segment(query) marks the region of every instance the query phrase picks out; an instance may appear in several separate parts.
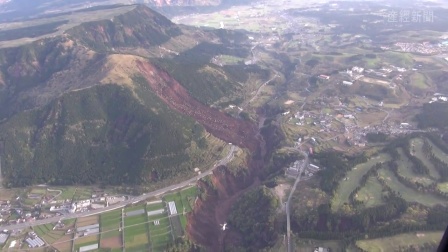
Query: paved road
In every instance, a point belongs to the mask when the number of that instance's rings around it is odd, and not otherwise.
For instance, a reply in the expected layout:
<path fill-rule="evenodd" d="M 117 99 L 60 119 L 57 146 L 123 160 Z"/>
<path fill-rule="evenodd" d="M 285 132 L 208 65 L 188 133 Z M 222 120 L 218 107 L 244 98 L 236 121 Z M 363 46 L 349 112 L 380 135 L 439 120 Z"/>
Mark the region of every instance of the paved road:
<path fill-rule="evenodd" d="M 67 214 L 50 218 L 38 220 L 31 222 L 9 225 L 4 225 L 0 226 L 0 230 L 8 230 L 21 229 L 26 228 L 32 226 L 45 224 L 52 223 L 56 222 L 62 219 L 68 219 L 84 217 L 94 215 L 105 212 L 121 208 L 129 204 L 134 203 L 145 200 L 152 197 L 156 196 L 181 188 L 191 185 L 195 185 L 196 181 L 202 178 L 211 174 L 216 167 L 229 163 L 234 157 L 234 153 L 238 148 L 232 144 L 228 155 L 215 163 L 212 168 L 194 177 L 180 183 L 163 188 L 137 197 L 133 197 L 121 202 L 105 208 L 90 211 L 86 212 Z"/>
<path fill-rule="evenodd" d="M 302 166 L 301 167 L 299 174 L 297 177 L 295 182 L 290 192 L 288 199 L 286 203 L 287 226 L 287 251 L 290 252 L 292 251 L 292 246 L 290 238 L 290 232 L 291 234 L 290 225 L 290 202 L 293 194 L 296 188 L 298 183 L 300 182 L 302 174 L 306 166 L 307 167 L 309 162 L 309 158 L 308 155 L 306 152 L 300 151 L 302 155 L 306 156 L 305 157 L 305 160 Z"/>

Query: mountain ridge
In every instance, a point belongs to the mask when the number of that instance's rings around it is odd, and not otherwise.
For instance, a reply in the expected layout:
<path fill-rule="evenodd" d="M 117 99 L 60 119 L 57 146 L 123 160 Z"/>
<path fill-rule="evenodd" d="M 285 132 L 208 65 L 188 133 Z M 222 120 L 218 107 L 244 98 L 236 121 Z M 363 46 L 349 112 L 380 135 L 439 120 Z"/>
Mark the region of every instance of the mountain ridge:
<path fill-rule="evenodd" d="M 72 28 L 62 35 L 37 41 L 15 48 L 0 49 L 0 71 L 4 84 L 0 91 L 0 114 L 3 119 L 0 124 L 0 140 L 5 143 L 2 161 L 3 184 L 8 187 L 44 183 L 61 185 L 102 183 L 111 184 L 153 184 L 166 180 L 194 174 L 193 169 L 218 158 L 227 142 L 237 144 L 253 152 L 257 151 L 258 141 L 254 136 L 256 127 L 251 122 L 234 118 L 208 105 L 222 99 L 236 99 L 240 96 L 241 82 L 249 74 L 243 69 L 230 69 L 210 64 L 209 59 L 221 51 L 240 54 L 249 54 L 245 51 L 234 51 L 232 41 L 220 39 L 227 36 L 220 33 L 177 26 L 163 16 L 144 6 L 138 6 L 134 9 L 112 19 L 91 22 Z M 152 58 L 161 46 L 172 48 L 180 43 L 176 41 L 191 41 L 179 48 L 184 51 L 178 54 L 168 53 L 164 58 Z M 181 67 L 197 57 L 202 59 L 186 72 Z M 210 38 L 214 43 L 193 43 L 198 40 L 205 41 Z M 264 74 L 260 69 L 252 68 L 253 74 Z M 189 74 L 190 79 L 184 79 L 185 72 Z M 174 61 L 181 64 L 179 68 L 174 66 Z M 242 36 L 234 33 L 235 38 Z M 213 90 L 222 90 L 216 94 Z M 95 35 L 98 30 L 104 31 Z"/>

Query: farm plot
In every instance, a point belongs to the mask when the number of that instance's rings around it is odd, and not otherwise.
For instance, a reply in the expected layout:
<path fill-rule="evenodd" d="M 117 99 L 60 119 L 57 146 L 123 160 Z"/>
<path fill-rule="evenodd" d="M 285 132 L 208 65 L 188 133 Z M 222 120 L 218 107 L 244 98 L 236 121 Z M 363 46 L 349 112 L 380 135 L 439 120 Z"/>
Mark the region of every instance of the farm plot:
<path fill-rule="evenodd" d="M 88 236 L 80 237 L 75 240 L 74 239 L 75 244 L 74 246 L 76 251 L 78 251 L 80 247 L 81 247 L 94 244 L 98 244 L 99 240 L 99 236 L 97 235 L 92 235 Z"/>
<path fill-rule="evenodd" d="M 194 203 L 198 194 L 198 188 L 196 187 L 193 187 L 180 191 L 182 204 L 184 208 L 186 213 L 193 211 Z"/>
<path fill-rule="evenodd" d="M 182 214 L 185 210 L 185 208 L 183 204 L 182 196 L 180 192 L 178 192 L 171 194 L 167 195 L 164 197 L 164 201 L 167 202 L 174 201 L 177 209 L 178 214 Z"/>
<path fill-rule="evenodd" d="M 397 159 L 398 167 L 398 172 L 403 176 L 409 179 L 414 182 L 418 182 L 424 185 L 430 185 L 432 182 L 432 180 L 424 175 L 416 174 L 413 169 L 414 164 L 409 159 L 404 152 L 405 151 L 401 148 L 396 149 L 400 155 L 400 157 L 398 161 Z"/>
<path fill-rule="evenodd" d="M 171 227 L 167 212 L 158 215 L 148 216 L 148 221 L 149 221 L 148 225 L 150 237 L 150 240 L 152 251 L 163 251 L 166 247 L 167 244 L 173 241 L 173 237 L 171 231 Z"/>
<path fill-rule="evenodd" d="M 94 224 L 98 224 L 98 215 L 91 215 L 93 216 L 83 217 L 78 219 L 77 222 L 77 227 L 81 227 L 90 225 Z"/>
<path fill-rule="evenodd" d="M 446 205 L 446 200 L 427 193 L 422 193 L 415 190 L 406 186 L 399 182 L 396 176 L 388 169 L 381 169 L 378 171 L 381 179 L 383 179 L 388 186 L 393 190 L 400 193 L 405 200 L 409 202 L 417 202 L 427 206 L 433 206 L 437 204 L 441 204 Z"/>
<path fill-rule="evenodd" d="M 332 206 L 336 206 L 333 208 L 336 210 L 340 208 L 345 202 L 349 203 L 349 196 L 352 191 L 358 186 L 363 175 L 367 173 L 369 169 L 375 165 L 376 163 L 383 162 L 390 160 L 390 156 L 386 154 L 382 153 L 375 157 L 370 158 L 367 162 L 355 166 L 352 170 L 347 173 L 346 180 L 342 180 L 335 195 L 333 199 Z"/>
<path fill-rule="evenodd" d="M 148 235 L 147 218 L 145 214 L 138 215 L 129 217 L 125 217 L 124 222 L 124 235 L 125 243 L 126 250 L 134 248 L 135 249 L 139 248 L 139 249 L 143 248 L 147 249 L 149 241 L 148 239 Z"/>
<path fill-rule="evenodd" d="M 122 248 L 122 235 L 120 231 L 121 221 L 121 210 L 115 210 L 117 211 L 112 211 L 100 215 L 100 232 L 101 230 L 100 239 L 100 248 Z"/>
<path fill-rule="evenodd" d="M 183 230 L 181 221 L 180 216 L 181 215 L 172 215 L 174 216 L 170 216 L 169 218 L 172 229 L 172 235 L 175 237 L 181 237 L 183 234 Z M 182 216 L 184 216 L 183 214 Z"/>
<path fill-rule="evenodd" d="M 146 208 L 147 212 L 155 211 L 161 209 L 165 209 L 165 203 L 161 201 L 160 202 L 152 203 L 146 205 Z"/>
<path fill-rule="evenodd" d="M 60 239 L 64 237 L 67 230 L 73 226 L 74 225 L 67 225 L 62 229 L 57 229 L 53 230 L 54 226 L 53 224 L 46 224 L 44 225 L 40 225 L 33 227 L 33 229 L 39 237 L 41 237 L 45 242 L 49 244 L 53 244 L 59 241 Z"/>
<path fill-rule="evenodd" d="M 356 242 L 357 246 L 365 251 L 369 251 L 373 252 L 380 251 L 397 251 L 404 248 L 408 248 L 411 246 L 421 246 L 426 243 L 433 244 L 439 244 L 440 241 L 443 235 L 443 232 L 422 232 L 418 233 L 412 233 L 396 235 L 391 237 L 377 239 L 365 240 L 361 240 Z"/>
<path fill-rule="evenodd" d="M 72 244 L 73 234 L 68 234 L 70 235 L 65 235 L 61 237 L 53 243 L 52 242 L 52 247 L 53 247 L 59 251 L 71 251 L 72 248 Z"/>

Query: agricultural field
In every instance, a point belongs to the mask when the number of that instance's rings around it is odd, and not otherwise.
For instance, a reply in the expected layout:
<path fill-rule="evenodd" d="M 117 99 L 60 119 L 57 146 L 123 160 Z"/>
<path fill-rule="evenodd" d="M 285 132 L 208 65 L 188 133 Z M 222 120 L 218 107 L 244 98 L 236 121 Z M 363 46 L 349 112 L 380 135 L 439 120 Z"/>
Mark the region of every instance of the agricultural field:
<path fill-rule="evenodd" d="M 176 207 L 179 214 L 184 214 L 189 212 L 192 211 L 193 205 L 194 207 L 194 202 L 198 193 L 197 191 L 197 187 L 191 187 L 174 193 L 173 194 L 169 194 L 164 197 L 164 201 L 166 202 L 173 201 L 176 203 Z"/>
<path fill-rule="evenodd" d="M 52 244 L 61 239 L 65 234 L 67 229 L 57 230 L 53 230 L 54 225 L 52 224 L 44 224 L 46 225 L 41 225 L 33 227 L 33 229 L 39 237 L 40 237 L 46 242 L 49 244 Z"/>
<path fill-rule="evenodd" d="M 78 219 L 77 222 L 77 227 L 81 227 L 90 225 L 94 224 L 98 224 L 98 215 L 91 215 L 93 216 L 83 217 Z"/>
<path fill-rule="evenodd" d="M 121 209 L 109 212 L 100 215 L 100 248 L 122 248 L 122 233 L 119 231 L 121 226 L 121 216 L 122 214 Z"/>
<path fill-rule="evenodd" d="M 80 247 L 81 247 L 93 244 L 97 244 L 99 241 L 99 236 L 97 235 L 92 235 L 88 236 L 80 237 L 74 240 L 75 244 L 74 247 L 76 251 L 78 251 Z"/>
<path fill-rule="evenodd" d="M 71 251 L 72 249 L 73 241 L 72 243 L 73 235 L 74 234 L 69 234 L 61 237 L 56 241 L 51 246 L 60 251 Z"/>
<path fill-rule="evenodd" d="M 366 162 L 358 165 L 352 168 L 352 170 L 348 172 L 346 176 L 346 181 L 345 179 L 341 181 L 339 186 L 332 201 L 332 206 L 334 206 L 334 210 L 339 209 L 345 202 L 349 203 L 349 196 L 355 189 L 355 188 L 359 186 L 360 182 L 362 176 L 367 173 L 370 168 L 379 162 L 385 162 L 390 160 L 390 156 L 386 154 L 382 153 L 377 156 L 371 158 Z"/>
<path fill-rule="evenodd" d="M 123 228 L 124 235 L 124 244 L 127 250 L 137 249 L 137 251 L 143 249 L 147 248 L 149 243 L 148 236 L 148 228 L 146 223 L 148 222 L 147 218 L 146 213 L 134 216 L 124 217 L 124 230 Z M 138 209 L 131 208 L 131 211 L 138 210 Z M 142 206 L 140 204 L 139 209 L 142 209 Z"/>
<path fill-rule="evenodd" d="M 173 236 L 171 232 L 171 226 L 167 211 L 165 213 L 157 215 L 152 216 L 148 216 L 148 223 L 150 242 L 152 251 L 163 251 L 167 244 L 173 241 Z M 158 221 L 160 225 L 155 225 L 154 221 Z"/>
<path fill-rule="evenodd" d="M 356 242 L 357 246 L 365 251 L 373 252 L 390 251 L 398 251 L 399 249 L 408 248 L 411 246 L 415 246 L 422 247 L 425 243 L 430 244 L 439 244 L 440 241 L 443 235 L 443 232 L 421 232 L 419 233 L 414 233 L 402 234 L 380 239 L 362 240 Z"/>

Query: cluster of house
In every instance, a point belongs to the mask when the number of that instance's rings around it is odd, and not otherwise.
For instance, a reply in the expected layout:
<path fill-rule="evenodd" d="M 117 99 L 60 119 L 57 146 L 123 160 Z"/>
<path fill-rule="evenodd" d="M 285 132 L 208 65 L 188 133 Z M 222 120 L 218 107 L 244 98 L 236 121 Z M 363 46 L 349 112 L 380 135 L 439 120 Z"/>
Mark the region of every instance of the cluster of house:
<path fill-rule="evenodd" d="M 442 53 L 448 51 L 448 47 L 443 43 L 434 43 L 428 42 L 416 43 L 396 42 L 393 47 L 388 47 L 386 46 L 380 47 L 384 50 L 393 50 L 401 52 L 407 52 L 424 54 L 429 55 L 434 55 Z"/>
<path fill-rule="evenodd" d="M 438 102 L 448 102 L 448 97 L 443 95 L 444 94 L 439 93 L 435 93 L 434 95 L 435 96 L 431 98 L 431 102 L 430 100 L 429 103 Z"/>
<path fill-rule="evenodd" d="M 93 194 L 91 199 L 82 200 L 70 203 L 67 199 L 64 204 L 56 205 L 50 207 L 50 212 L 64 213 L 67 212 L 73 213 L 78 212 L 84 212 L 94 209 L 92 210 L 103 208 L 126 200 L 126 196 L 107 196 L 107 194 L 100 196 Z"/>
<path fill-rule="evenodd" d="M 387 85 L 391 88 L 396 88 L 396 82 L 403 81 L 403 73 L 407 72 L 407 69 L 388 64 L 379 69 L 364 69 L 363 67 L 355 66 L 351 68 L 344 71 L 339 72 L 339 74 L 334 76 L 335 82 L 346 86 L 350 86 L 354 84 L 355 81 L 369 82 L 373 82 L 378 84 Z M 321 74 L 318 77 L 323 80 L 328 80 L 333 77 L 328 76 L 330 75 Z"/>
<path fill-rule="evenodd" d="M 10 203 L 10 201 L 6 201 L 1 204 L 0 215 L 0 223 L 2 223 L 15 224 L 28 222 L 36 220 L 39 217 L 40 213 L 39 211 L 25 211 L 21 208 L 17 208 L 12 206 Z M 13 214 L 15 215 L 15 219 L 10 219 L 10 218 Z"/>

